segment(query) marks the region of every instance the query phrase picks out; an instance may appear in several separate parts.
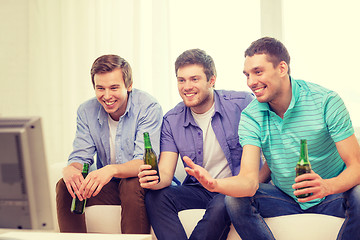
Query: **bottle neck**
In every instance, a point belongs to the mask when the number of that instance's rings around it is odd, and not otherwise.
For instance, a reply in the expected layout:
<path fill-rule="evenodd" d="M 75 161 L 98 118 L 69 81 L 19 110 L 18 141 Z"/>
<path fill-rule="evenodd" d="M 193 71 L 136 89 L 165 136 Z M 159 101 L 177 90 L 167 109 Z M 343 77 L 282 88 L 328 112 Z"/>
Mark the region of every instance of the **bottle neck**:
<path fill-rule="evenodd" d="M 89 164 L 88 163 L 84 163 L 82 173 L 88 173 L 89 168 Z"/>
<path fill-rule="evenodd" d="M 144 139 L 145 149 L 151 149 L 152 148 L 151 143 L 149 138 L 146 138 Z"/>
<path fill-rule="evenodd" d="M 300 161 L 301 159 L 304 163 L 308 163 L 309 162 L 308 159 L 308 154 L 307 141 L 305 140 L 301 140 L 300 158 Z"/>
<path fill-rule="evenodd" d="M 151 145 L 150 137 L 148 132 L 144 132 L 144 143 L 145 149 L 150 149 L 152 148 Z"/>

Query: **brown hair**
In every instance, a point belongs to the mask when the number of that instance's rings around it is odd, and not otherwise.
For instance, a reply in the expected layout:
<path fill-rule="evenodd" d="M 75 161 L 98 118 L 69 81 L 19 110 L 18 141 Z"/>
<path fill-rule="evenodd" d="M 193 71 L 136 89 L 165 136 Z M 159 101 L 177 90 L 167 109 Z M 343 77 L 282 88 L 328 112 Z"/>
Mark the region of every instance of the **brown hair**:
<path fill-rule="evenodd" d="M 177 76 L 177 73 L 178 69 L 184 66 L 192 64 L 196 64 L 200 65 L 204 68 L 204 72 L 207 78 L 208 82 L 212 76 L 216 76 L 217 75 L 216 71 L 215 64 L 211 56 L 207 54 L 204 50 L 198 49 L 191 49 L 184 52 L 176 59 L 175 66 L 175 72 Z"/>
<path fill-rule="evenodd" d="M 290 56 L 286 48 L 281 42 L 274 38 L 268 37 L 263 37 L 251 43 L 251 44 L 245 52 L 245 57 L 249 56 L 250 57 L 256 54 L 266 54 L 267 56 L 267 60 L 273 64 L 274 68 L 282 61 L 286 62 L 288 66 L 288 74 L 290 74 Z"/>
<path fill-rule="evenodd" d="M 104 73 L 111 72 L 116 69 L 121 69 L 122 71 L 125 87 L 128 87 L 127 88 L 132 85 L 133 81 L 132 76 L 132 70 L 130 64 L 123 58 L 117 55 L 104 55 L 99 57 L 94 61 L 94 62 L 91 69 L 91 77 L 93 86 L 95 86 L 94 78 L 95 74 L 100 73 Z"/>

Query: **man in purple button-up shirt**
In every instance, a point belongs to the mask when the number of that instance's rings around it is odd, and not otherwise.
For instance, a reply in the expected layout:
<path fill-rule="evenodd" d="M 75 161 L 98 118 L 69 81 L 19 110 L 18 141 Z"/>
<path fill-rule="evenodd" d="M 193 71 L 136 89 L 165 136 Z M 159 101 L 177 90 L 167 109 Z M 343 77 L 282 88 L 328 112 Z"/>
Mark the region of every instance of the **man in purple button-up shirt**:
<path fill-rule="evenodd" d="M 188 239 L 178 216 L 178 212 L 187 209 L 201 208 L 206 210 L 204 217 L 197 225 L 191 234 L 190 239 L 226 239 L 229 231 L 230 221 L 224 202 L 224 195 L 209 191 L 202 187 L 193 176 L 188 175 L 181 186 L 170 186 L 175 172 L 179 154 L 182 159 L 185 155 L 209 171 L 213 178 L 222 178 L 237 175 L 239 171 L 242 152 L 242 148 L 239 142 L 238 131 L 238 126 L 242 110 L 253 100 L 253 95 L 247 92 L 242 92 L 219 90 L 214 90 L 216 78 L 216 71 L 213 59 L 204 51 L 197 49 L 193 49 L 184 52 L 177 59 L 175 65 L 179 93 L 183 100 L 164 116 L 161 134 L 160 147 L 161 153 L 159 163 L 160 183 L 157 176 L 153 175 L 155 170 L 150 171 L 150 165 L 143 165 L 139 174 L 141 186 L 155 191 L 147 192 L 145 201 L 149 219 L 158 240 L 179 239 Z"/>

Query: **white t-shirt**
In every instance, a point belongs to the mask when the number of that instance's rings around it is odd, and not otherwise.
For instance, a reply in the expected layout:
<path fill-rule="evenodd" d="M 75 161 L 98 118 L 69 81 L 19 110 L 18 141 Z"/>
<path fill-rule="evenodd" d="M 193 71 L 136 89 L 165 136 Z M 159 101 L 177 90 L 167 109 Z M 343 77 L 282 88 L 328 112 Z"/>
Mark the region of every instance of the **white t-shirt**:
<path fill-rule="evenodd" d="M 203 166 L 209 173 L 213 178 L 223 178 L 232 176 L 231 170 L 229 166 L 223 151 L 221 148 L 211 125 L 211 120 L 215 110 L 215 103 L 207 112 L 202 114 L 198 114 L 192 111 L 191 112 L 193 116 L 195 121 L 202 130 L 203 134 Z"/>
<path fill-rule="evenodd" d="M 111 165 L 116 163 L 116 159 L 115 142 L 117 126 L 119 122 L 112 119 L 110 115 L 108 115 L 109 133 L 110 152 Z"/>

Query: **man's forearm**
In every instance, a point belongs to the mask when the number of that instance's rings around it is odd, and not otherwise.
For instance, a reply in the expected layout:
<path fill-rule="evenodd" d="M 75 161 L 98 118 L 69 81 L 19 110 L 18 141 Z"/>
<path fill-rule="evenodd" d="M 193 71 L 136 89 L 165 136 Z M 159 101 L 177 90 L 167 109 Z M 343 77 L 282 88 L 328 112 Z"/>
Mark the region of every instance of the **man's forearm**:
<path fill-rule="evenodd" d="M 111 168 L 113 172 L 113 177 L 120 178 L 124 178 L 137 177 L 138 175 L 140 166 L 144 163 L 142 159 L 134 159 L 132 160 L 122 164 L 111 164 L 104 167 Z"/>
<path fill-rule="evenodd" d="M 215 191 L 223 194 L 226 195 L 234 197 L 249 197 L 253 196 L 256 192 L 259 186 L 259 184 L 258 180 L 254 178 L 250 178 L 238 175 L 238 176 L 231 177 L 223 179 L 217 179 L 217 186 L 215 190 Z"/>
<path fill-rule="evenodd" d="M 329 179 L 325 180 L 330 187 L 329 188 L 329 194 L 326 195 L 328 195 L 346 192 L 346 191 L 359 184 L 360 184 L 360 164 L 357 163 L 345 169 L 341 174 L 336 177 Z"/>

